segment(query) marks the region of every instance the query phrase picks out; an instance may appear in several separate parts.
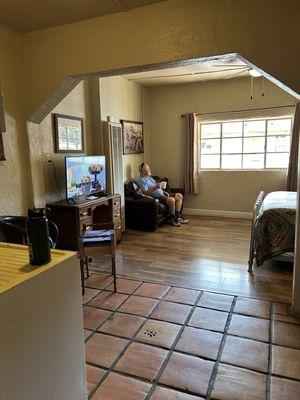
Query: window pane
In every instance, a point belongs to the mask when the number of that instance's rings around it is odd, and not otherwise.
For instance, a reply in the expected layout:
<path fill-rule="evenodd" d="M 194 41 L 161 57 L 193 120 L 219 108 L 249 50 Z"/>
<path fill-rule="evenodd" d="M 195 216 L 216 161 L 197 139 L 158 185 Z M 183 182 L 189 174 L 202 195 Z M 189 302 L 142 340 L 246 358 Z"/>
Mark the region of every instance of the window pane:
<path fill-rule="evenodd" d="M 241 169 L 242 163 L 242 156 L 240 155 L 222 155 L 222 169 Z"/>
<path fill-rule="evenodd" d="M 242 151 L 242 138 L 238 139 L 239 138 L 231 138 L 229 139 L 223 139 L 222 144 L 222 153 L 241 153 Z"/>
<path fill-rule="evenodd" d="M 201 154 L 210 154 L 215 153 L 213 154 L 220 153 L 220 139 L 204 139 L 206 140 L 201 140 Z"/>
<path fill-rule="evenodd" d="M 255 153 L 264 152 L 265 144 L 265 138 L 263 137 L 253 137 L 249 138 L 244 138 L 244 147 L 243 152 L 246 153 Z"/>
<path fill-rule="evenodd" d="M 201 155 L 200 166 L 203 169 L 211 169 L 220 168 L 220 156 L 218 155 Z"/>
<path fill-rule="evenodd" d="M 201 124 L 201 139 L 210 138 L 219 138 L 220 136 L 221 128 L 221 124 L 219 123 L 215 124 Z"/>
<path fill-rule="evenodd" d="M 261 120 L 259 121 L 250 121 L 244 122 L 244 136 L 264 136 L 265 134 L 265 121 Z"/>
<path fill-rule="evenodd" d="M 290 136 L 273 136 L 267 138 L 267 152 L 289 152 L 290 148 Z"/>
<path fill-rule="evenodd" d="M 222 129 L 223 137 L 240 137 L 242 136 L 243 122 L 225 122 L 227 123 L 223 123 Z"/>
<path fill-rule="evenodd" d="M 264 154 L 247 154 L 243 156 L 243 169 L 263 169 L 264 167 Z"/>
<path fill-rule="evenodd" d="M 291 119 L 289 118 L 287 119 L 283 119 L 269 120 L 268 123 L 267 134 L 270 135 L 290 134 L 291 130 Z"/>
<path fill-rule="evenodd" d="M 287 168 L 288 165 L 289 155 L 288 153 L 268 153 L 266 157 L 266 168 Z"/>

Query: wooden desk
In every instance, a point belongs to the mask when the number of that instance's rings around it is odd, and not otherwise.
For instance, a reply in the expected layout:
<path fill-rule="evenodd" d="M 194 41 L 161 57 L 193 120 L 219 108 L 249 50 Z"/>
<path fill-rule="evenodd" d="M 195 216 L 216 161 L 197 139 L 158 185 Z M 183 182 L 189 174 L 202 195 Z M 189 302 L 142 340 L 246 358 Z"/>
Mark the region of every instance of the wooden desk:
<path fill-rule="evenodd" d="M 121 241 L 121 198 L 119 194 L 115 194 L 91 200 L 87 200 L 85 197 L 81 198 L 76 198 L 76 204 L 71 200 L 64 200 L 49 204 L 46 206 L 51 209 L 49 216 L 49 220 L 52 220 L 58 226 L 59 232 L 57 248 L 60 249 L 79 251 L 79 236 L 84 224 L 102 223 L 113 222 L 115 228 L 117 241 Z"/>

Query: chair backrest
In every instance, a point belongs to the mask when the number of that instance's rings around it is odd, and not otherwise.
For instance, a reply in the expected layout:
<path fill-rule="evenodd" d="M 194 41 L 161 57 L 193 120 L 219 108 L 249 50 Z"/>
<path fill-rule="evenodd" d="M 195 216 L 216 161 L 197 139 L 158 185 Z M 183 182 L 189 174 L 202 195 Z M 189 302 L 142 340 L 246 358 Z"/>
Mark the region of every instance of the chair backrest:
<path fill-rule="evenodd" d="M 50 244 L 51 248 L 55 248 L 56 247 L 59 231 L 57 225 L 52 221 L 48 221 L 49 231 L 49 236 Z"/>
<path fill-rule="evenodd" d="M 18 244 L 26 244 L 27 242 L 26 221 L 27 217 L 17 216 L 0 216 L 0 233 L 2 241 L 7 242 Z"/>
<path fill-rule="evenodd" d="M 27 234 L 26 223 L 27 217 L 21 216 L 0 216 L 0 240 L 11 243 L 20 244 L 27 244 Z M 51 248 L 55 248 L 57 243 L 58 235 L 58 228 L 53 221 L 48 221 L 49 231 L 49 239 Z"/>

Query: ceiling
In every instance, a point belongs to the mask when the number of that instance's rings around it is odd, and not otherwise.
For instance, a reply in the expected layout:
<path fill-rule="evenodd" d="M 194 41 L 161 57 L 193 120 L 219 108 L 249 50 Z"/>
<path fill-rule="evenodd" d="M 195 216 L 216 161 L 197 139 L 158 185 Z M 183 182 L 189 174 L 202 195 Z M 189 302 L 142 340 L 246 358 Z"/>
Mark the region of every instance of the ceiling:
<path fill-rule="evenodd" d="M 157 3 L 166 0 L 0 0 L 0 24 L 19 32 L 23 33 L 65 24 L 84 20 L 92 18 L 129 10 L 154 3 Z"/>
<path fill-rule="evenodd" d="M 192 64 L 187 66 L 155 70 L 124 75 L 125 78 L 139 83 L 145 86 L 149 87 L 187 83 L 207 81 L 238 78 L 250 76 L 249 71 L 250 67 L 245 63 L 237 59 L 228 60 L 220 59 L 221 60 L 206 61 L 199 63 Z"/>

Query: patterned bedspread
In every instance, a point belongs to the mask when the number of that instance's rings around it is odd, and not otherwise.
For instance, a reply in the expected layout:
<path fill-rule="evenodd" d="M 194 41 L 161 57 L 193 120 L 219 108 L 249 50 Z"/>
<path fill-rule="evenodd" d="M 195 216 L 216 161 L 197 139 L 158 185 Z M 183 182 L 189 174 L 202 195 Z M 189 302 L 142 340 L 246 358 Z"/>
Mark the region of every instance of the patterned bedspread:
<path fill-rule="evenodd" d="M 286 252 L 294 252 L 296 208 L 296 192 L 287 192 L 279 191 L 270 193 L 265 197 L 256 221 L 255 228 L 256 262 L 258 266 L 268 259 Z"/>

